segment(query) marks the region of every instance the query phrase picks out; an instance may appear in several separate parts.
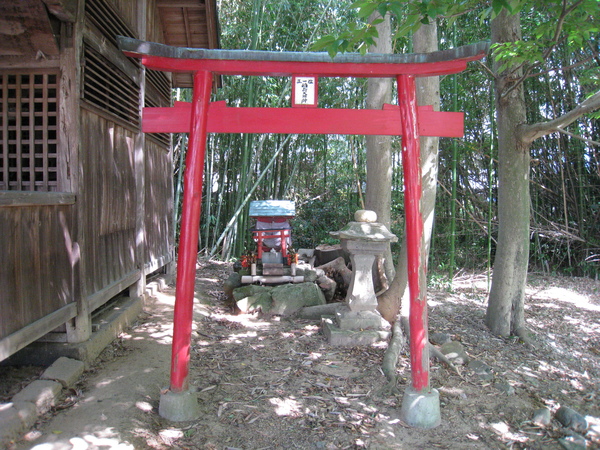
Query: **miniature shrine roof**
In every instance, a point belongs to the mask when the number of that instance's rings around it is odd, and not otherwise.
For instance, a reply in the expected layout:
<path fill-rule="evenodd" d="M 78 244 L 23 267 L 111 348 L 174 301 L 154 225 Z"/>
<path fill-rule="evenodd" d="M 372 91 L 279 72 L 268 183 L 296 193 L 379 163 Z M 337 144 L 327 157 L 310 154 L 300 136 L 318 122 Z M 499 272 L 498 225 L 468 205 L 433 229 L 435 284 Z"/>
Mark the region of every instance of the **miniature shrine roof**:
<path fill-rule="evenodd" d="M 286 200 L 262 200 L 260 201 L 253 201 L 250 203 L 249 216 L 252 217 L 295 217 L 295 202 Z"/>

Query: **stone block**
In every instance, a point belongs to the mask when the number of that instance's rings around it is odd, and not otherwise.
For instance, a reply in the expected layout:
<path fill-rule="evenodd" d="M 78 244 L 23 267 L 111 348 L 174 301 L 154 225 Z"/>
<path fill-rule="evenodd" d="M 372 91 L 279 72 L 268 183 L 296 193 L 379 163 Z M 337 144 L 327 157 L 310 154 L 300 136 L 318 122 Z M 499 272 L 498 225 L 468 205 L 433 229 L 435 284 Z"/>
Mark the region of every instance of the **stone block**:
<path fill-rule="evenodd" d="M 24 425 L 25 429 L 31 428 L 36 422 L 38 418 L 36 407 L 33 403 L 29 402 L 13 402 L 13 406 Z"/>
<path fill-rule="evenodd" d="M 442 345 L 451 341 L 451 338 L 449 334 L 440 332 L 436 332 L 429 335 L 429 339 L 432 344 L 437 345 Z"/>
<path fill-rule="evenodd" d="M 36 380 L 27 386 L 13 397 L 12 400 L 14 403 L 21 402 L 30 402 L 34 404 L 36 408 L 36 413 L 39 415 L 46 413 L 56 402 L 62 391 L 62 387 L 61 384 L 55 381 L 47 380 Z"/>
<path fill-rule="evenodd" d="M 280 276 L 284 275 L 284 268 L 283 264 L 279 263 L 263 263 L 263 267 L 262 274 L 268 276 Z"/>
<path fill-rule="evenodd" d="M 423 429 L 430 429 L 439 426 L 441 422 L 441 417 L 439 396 L 439 392 L 435 389 L 425 389 L 421 391 L 417 391 L 410 385 L 405 391 L 400 412 L 400 416 L 403 422 L 412 427 Z"/>
<path fill-rule="evenodd" d="M 237 306 L 242 313 L 251 313 L 255 312 L 259 310 L 266 313 L 272 308 L 273 301 L 269 292 L 262 292 L 251 296 L 242 298 L 236 302 Z"/>
<path fill-rule="evenodd" d="M 224 283 L 223 289 L 225 293 L 228 298 L 233 298 L 233 290 L 241 286 L 241 275 L 237 272 L 233 272 Z"/>
<path fill-rule="evenodd" d="M 388 322 L 384 320 L 380 314 L 376 311 L 361 311 L 353 312 L 346 308 L 344 308 L 336 313 L 336 319 L 338 327 L 342 330 L 362 331 L 365 330 L 389 330 L 390 326 Z"/>
<path fill-rule="evenodd" d="M 322 332 L 327 339 L 330 345 L 337 346 L 351 347 L 356 346 L 364 346 L 373 344 L 380 341 L 387 340 L 390 336 L 391 332 L 387 330 L 364 330 L 360 331 L 348 330 L 341 330 L 335 323 L 334 318 L 330 317 L 324 317 L 322 320 Z"/>
<path fill-rule="evenodd" d="M 0 404 L 0 446 L 4 448 L 8 446 L 9 442 L 17 438 L 21 432 L 25 429 L 24 423 L 19 416 L 18 412 L 14 407 L 12 403 Z"/>
<path fill-rule="evenodd" d="M 304 307 L 326 304 L 325 296 L 318 286 L 313 283 L 303 282 L 305 283 L 280 285 L 273 288 L 271 292 L 271 296 L 273 300 L 273 304 L 270 313 L 280 315 L 292 315 Z"/>
<path fill-rule="evenodd" d="M 533 415 L 532 419 L 532 423 L 533 423 L 539 426 L 546 427 L 550 425 L 552 420 L 551 411 L 547 407 L 543 407 L 536 410 Z"/>
<path fill-rule="evenodd" d="M 191 421 L 197 419 L 200 415 L 200 409 L 196 393 L 191 391 L 174 392 L 168 390 L 161 394 L 159 406 L 159 415 L 168 420 L 176 422 Z"/>
<path fill-rule="evenodd" d="M 584 433 L 588 430 L 588 425 L 587 421 L 585 417 L 574 410 L 570 408 L 565 406 L 561 406 L 555 413 L 555 418 L 564 426 L 572 429 L 577 432 Z"/>
<path fill-rule="evenodd" d="M 490 381 L 494 379 L 494 376 L 492 367 L 480 361 L 476 360 L 473 360 L 468 363 L 469 370 L 470 368 L 479 380 L 484 381 Z"/>
<path fill-rule="evenodd" d="M 60 357 L 41 375 L 41 379 L 58 381 L 65 388 L 72 387 L 77 382 L 84 372 L 84 363 L 78 360 L 65 357 Z"/>
<path fill-rule="evenodd" d="M 464 365 L 469 363 L 469 357 L 461 343 L 456 341 L 451 341 L 442 345 L 440 349 L 441 353 L 445 355 L 453 364 L 458 365 Z"/>
<path fill-rule="evenodd" d="M 237 288 L 233 290 L 233 296 L 236 302 L 244 298 L 249 297 L 265 292 L 269 292 L 273 288 L 263 286 L 255 285 L 248 285 Z"/>
<path fill-rule="evenodd" d="M 308 267 L 297 267 L 296 272 L 297 276 L 304 276 L 305 282 L 315 282 L 318 278 L 324 272 L 316 269 L 312 269 Z"/>

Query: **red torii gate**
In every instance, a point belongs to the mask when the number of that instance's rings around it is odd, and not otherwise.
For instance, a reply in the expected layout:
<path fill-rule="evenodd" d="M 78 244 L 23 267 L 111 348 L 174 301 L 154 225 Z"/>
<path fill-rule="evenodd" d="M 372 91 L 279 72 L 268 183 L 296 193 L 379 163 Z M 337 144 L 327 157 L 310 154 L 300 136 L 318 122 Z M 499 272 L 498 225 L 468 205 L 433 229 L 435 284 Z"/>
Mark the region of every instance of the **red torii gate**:
<path fill-rule="evenodd" d="M 207 133 L 268 133 L 315 134 L 401 135 L 404 172 L 410 314 L 409 318 L 412 390 L 417 396 L 429 392 L 429 364 L 426 295 L 426 262 L 422 253 L 423 226 L 420 204 L 421 199 L 420 136 L 463 137 L 463 113 L 433 111 L 432 106 L 417 106 L 415 84 L 416 76 L 434 76 L 457 73 L 466 69 L 467 62 L 482 59 L 490 45 L 484 42 L 444 51 L 422 54 L 389 55 L 377 54 L 341 54 L 332 59 L 325 53 L 278 52 L 194 49 L 174 47 L 119 36 L 119 46 L 126 55 L 140 58 L 146 67 L 169 72 L 188 71 L 195 72 L 192 104 L 178 102 L 171 108 L 144 108 L 142 127 L 143 132 L 189 132 L 177 273 L 170 383 L 170 391 L 161 397 L 160 414 L 172 420 L 191 420 L 197 416 L 197 400 L 189 392 L 188 383 L 198 231 L 200 220 L 204 160 Z M 214 74 L 229 75 L 333 77 L 396 77 L 398 85 L 398 105 L 385 105 L 382 110 L 325 109 L 314 106 L 290 108 L 255 108 L 227 107 L 225 102 L 209 102 Z"/>

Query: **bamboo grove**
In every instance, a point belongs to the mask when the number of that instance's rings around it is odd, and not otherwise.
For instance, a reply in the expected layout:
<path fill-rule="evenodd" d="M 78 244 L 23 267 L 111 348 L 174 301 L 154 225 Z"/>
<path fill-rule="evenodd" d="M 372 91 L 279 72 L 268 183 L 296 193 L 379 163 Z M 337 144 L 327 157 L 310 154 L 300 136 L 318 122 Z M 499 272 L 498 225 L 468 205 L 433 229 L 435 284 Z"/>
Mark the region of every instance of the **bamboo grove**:
<path fill-rule="evenodd" d="M 217 134 L 210 136 L 207 149 L 199 249 L 206 254 L 227 259 L 239 257 L 251 247 L 247 209 L 249 200 L 276 198 L 296 200 L 297 216 L 294 222 L 294 246 L 311 248 L 324 243 L 334 243 L 328 232 L 338 230 L 351 219 L 355 210 L 361 208 L 365 185 L 365 136 Z M 497 164 L 494 120 L 493 79 L 481 64 L 471 63 L 465 73 L 441 78 L 441 109 L 465 111 L 465 136 L 461 139 L 441 139 L 439 151 L 439 180 L 434 229 L 429 267 L 432 272 L 453 275 L 458 269 L 477 270 L 489 268 L 495 251 Z M 564 133 L 556 133 L 535 141 L 531 153 L 530 184 L 531 199 L 530 270 L 599 278 L 600 273 L 600 123 L 597 116 L 587 116 L 568 127 Z M 307 51 L 319 36 L 352 27 L 355 12 L 332 0 L 268 1 L 222 0 L 219 4 L 222 48 Z M 564 42 L 550 56 L 553 67 L 570 67 L 585 54 L 593 54 L 586 63 L 567 70 L 550 71 L 530 77 L 525 84 L 528 117 L 532 122 L 558 116 L 572 109 L 591 88 L 600 85 L 600 41 Z M 214 100 L 226 100 L 230 106 L 288 106 L 291 93 L 290 79 L 274 77 L 238 77 L 226 76 L 214 94 Z M 366 100 L 366 80 L 322 79 L 319 84 L 319 107 L 363 108 Z M 479 26 L 479 18 L 467 14 L 458 18 L 453 25 L 439 24 L 440 50 L 489 38 L 489 27 Z M 392 231 L 401 236 L 403 228 L 403 197 L 400 140 L 395 138 L 393 160 Z M 186 135 L 175 135 L 174 174 L 176 190 L 176 224 L 181 205 L 182 174 L 186 144 Z M 395 52 L 411 52 L 410 38 L 399 38 L 393 43 Z M 181 89 L 173 94 L 179 100 L 189 100 L 192 93 Z"/>

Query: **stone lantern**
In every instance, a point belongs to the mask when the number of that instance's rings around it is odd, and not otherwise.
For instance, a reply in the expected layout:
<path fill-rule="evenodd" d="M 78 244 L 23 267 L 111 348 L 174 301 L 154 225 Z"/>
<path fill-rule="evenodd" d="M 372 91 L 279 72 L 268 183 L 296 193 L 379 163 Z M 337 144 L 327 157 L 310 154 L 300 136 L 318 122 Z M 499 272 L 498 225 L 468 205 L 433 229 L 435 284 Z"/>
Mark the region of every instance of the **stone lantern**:
<path fill-rule="evenodd" d="M 355 220 L 339 231 L 330 234 L 339 237 L 343 249 L 349 252 L 352 264 L 353 274 L 344 305 L 337 310 L 334 323 L 333 317 L 324 319 L 324 333 L 333 345 L 360 345 L 369 344 L 389 337 L 389 323 L 383 319 L 377 309 L 377 300 L 373 283 L 372 270 L 376 257 L 384 253 L 389 242 L 395 242 L 399 239 L 382 224 L 377 222 L 377 216 L 374 211 L 360 210 L 355 213 Z"/>

